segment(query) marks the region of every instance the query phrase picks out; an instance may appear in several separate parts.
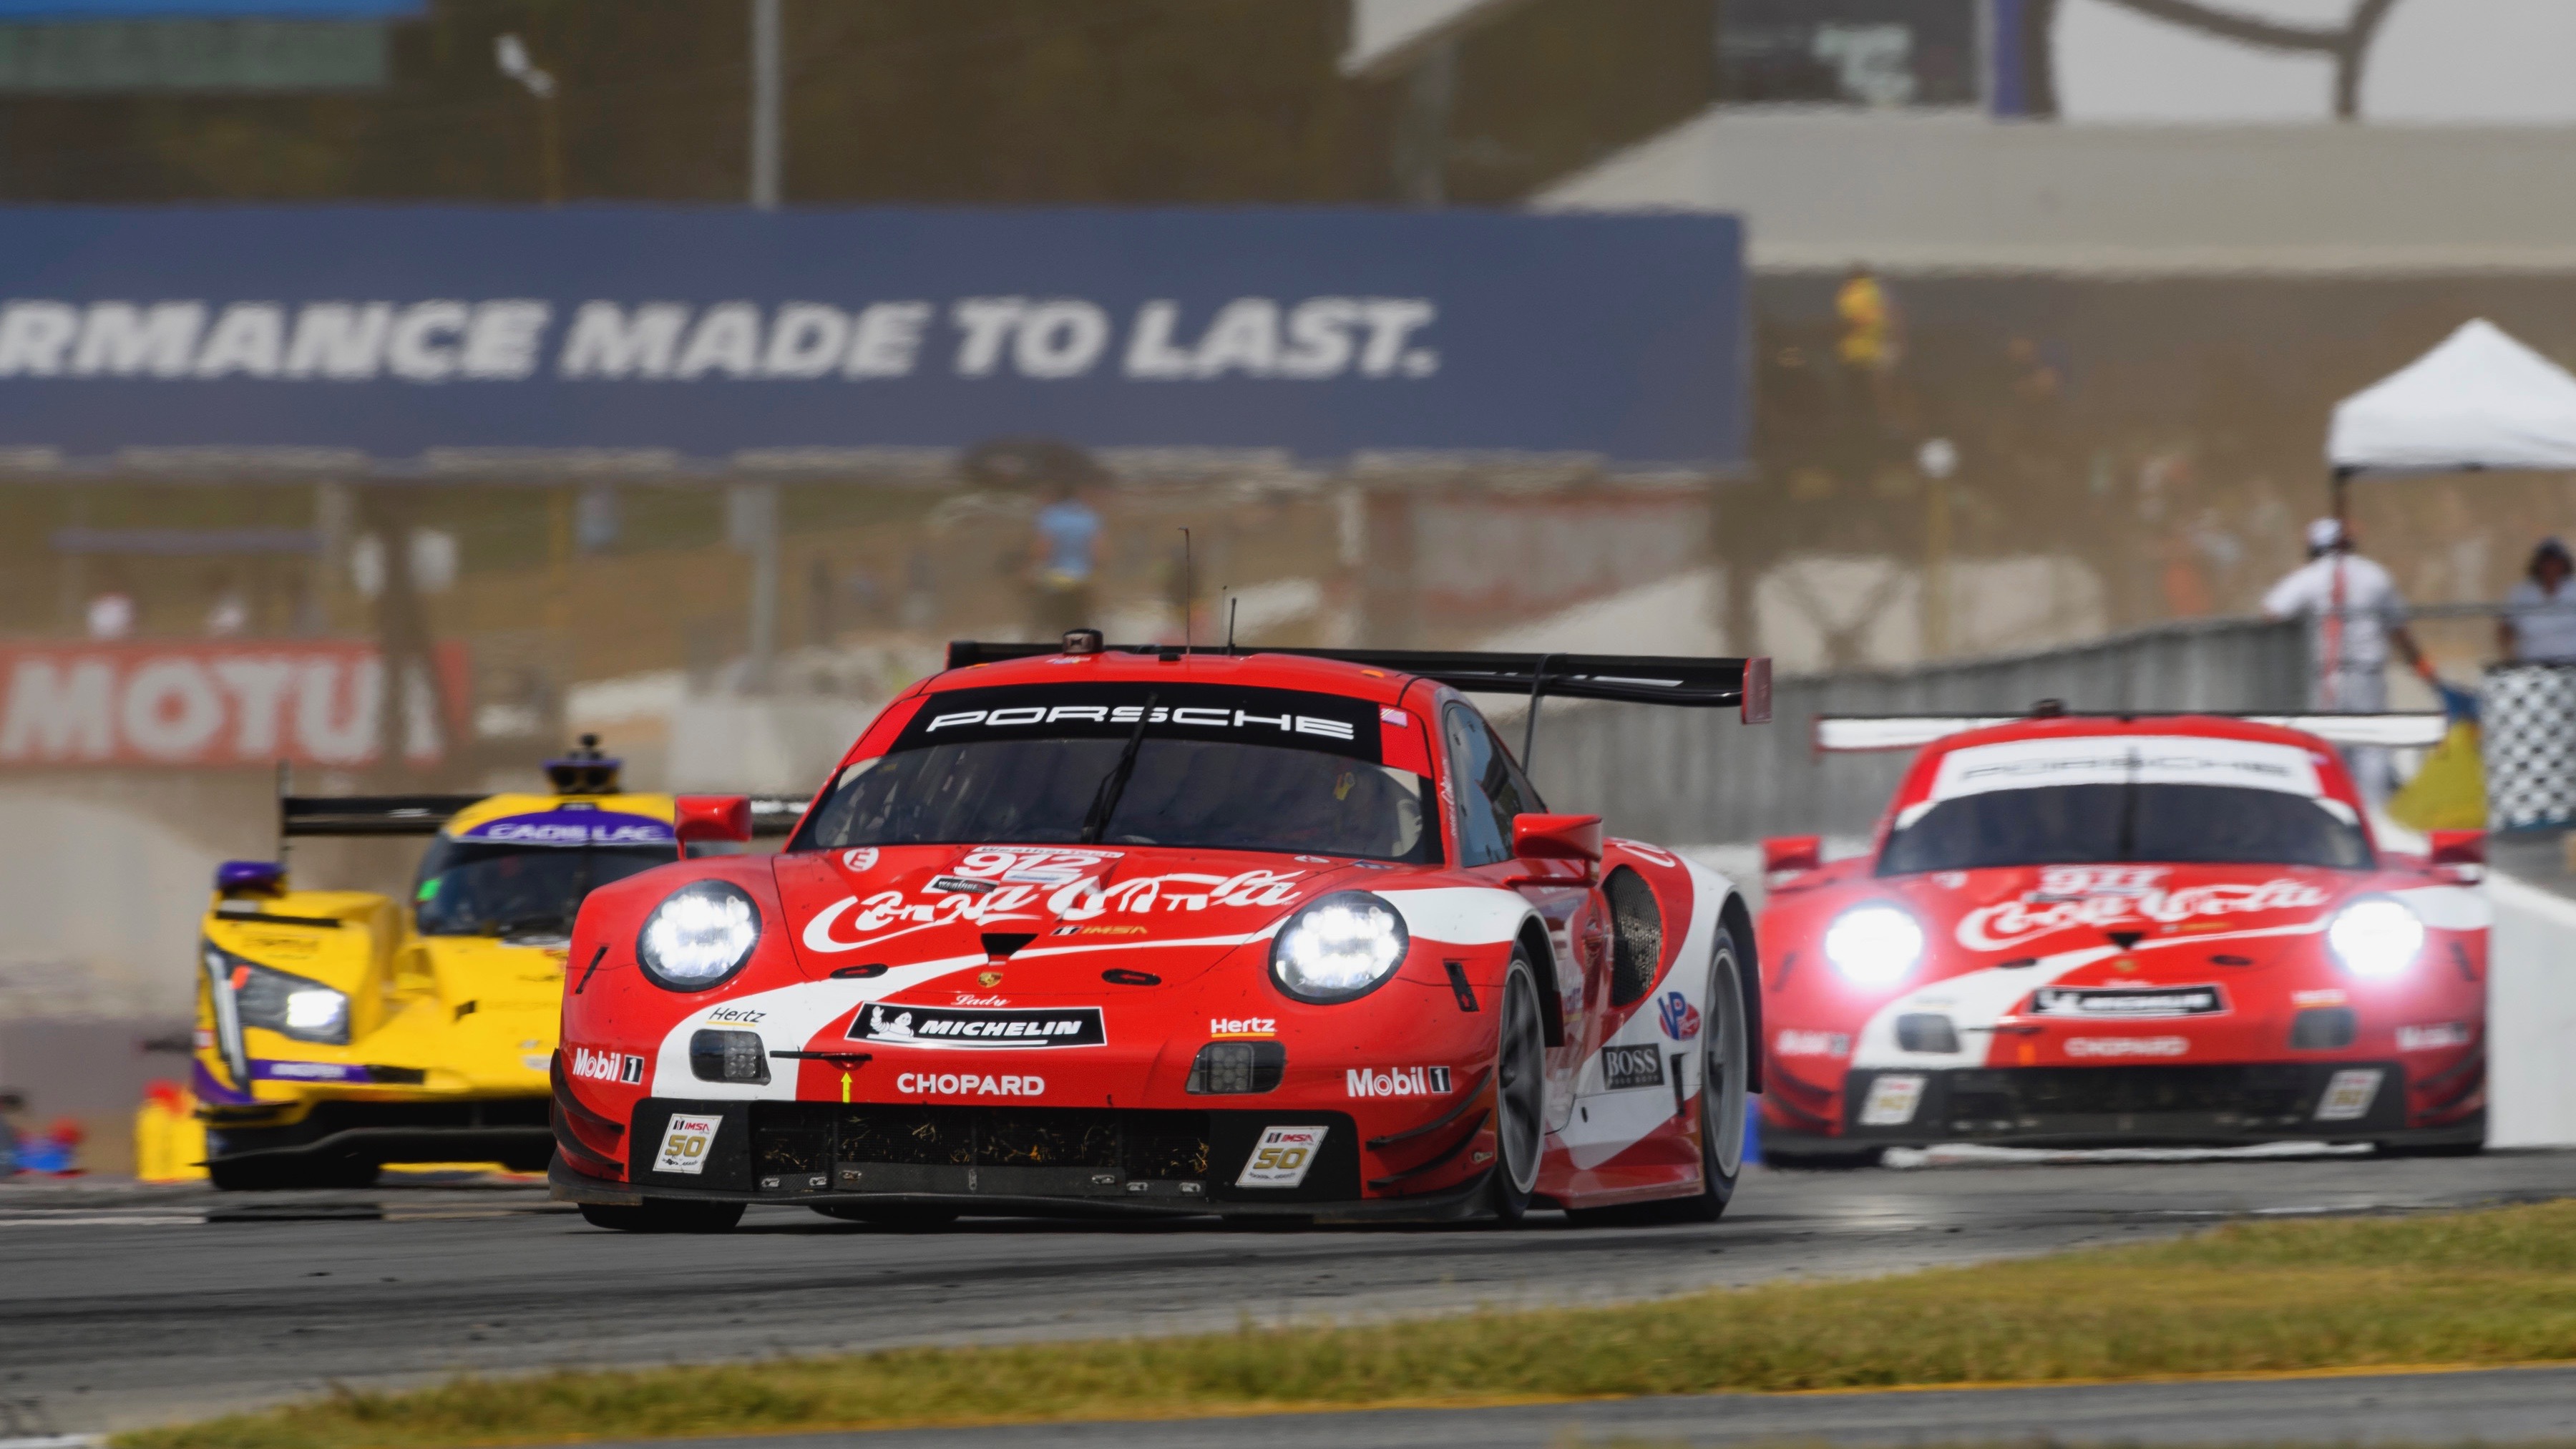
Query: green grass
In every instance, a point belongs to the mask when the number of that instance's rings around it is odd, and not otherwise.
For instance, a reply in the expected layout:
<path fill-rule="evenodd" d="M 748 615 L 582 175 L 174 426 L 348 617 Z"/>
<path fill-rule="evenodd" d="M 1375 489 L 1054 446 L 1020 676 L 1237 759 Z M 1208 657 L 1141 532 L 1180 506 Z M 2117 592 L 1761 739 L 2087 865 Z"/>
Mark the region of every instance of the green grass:
<path fill-rule="evenodd" d="M 2185 1239 L 1862 1281 L 1768 1285 L 1609 1308 L 1483 1314 L 1381 1326 L 1262 1329 L 1186 1337 L 873 1353 L 737 1365 L 471 1379 L 408 1394 L 342 1393 L 321 1402 L 121 1437 L 122 1449 L 398 1449 L 600 1438 L 1572 1399 L 1662 1393 L 2078 1380 L 2318 1369 L 2576 1360 L 2576 1201 L 2424 1217 L 2236 1224 Z"/>

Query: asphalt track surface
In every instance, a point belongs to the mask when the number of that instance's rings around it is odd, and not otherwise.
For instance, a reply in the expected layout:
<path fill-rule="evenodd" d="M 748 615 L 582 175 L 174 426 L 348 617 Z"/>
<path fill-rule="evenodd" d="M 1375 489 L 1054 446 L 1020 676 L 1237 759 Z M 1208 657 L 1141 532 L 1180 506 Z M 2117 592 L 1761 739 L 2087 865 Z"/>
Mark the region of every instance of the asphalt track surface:
<path fill-rule="evenodd" d="M 2576 1196 L 2576 1153 L 2498 1153 L 2464 1161 L 2356 1157 L 2066 1165 L 1982 1164 L 1828 1173 L 1751 1171 L 1725 1221 L 1694 1227 L 1575 1229 L 1549 1214 L 1518 1230 L 1386 1227 L 1248 1232 L 1200 1219 L 1135 1225 L 973 1219 L 943 1233 L 900 1234 L 784 1208 L 754 1210 L 737 1232 L 719 1237 L 637 1237 L 592 1230 L 533 1186 L 410 1186 L 353 1192 L 240 1195 L 82 1185 L 0 1189 L 0 1431 L 91 1431 L 155 1423 L 318 1393 L 334 1382 L 387 1387 L 556 1366 L 742 1359 L 884 1346 L 1229 1329 L 1242 1322 L 1351 1321 L 1474 1309 L 1610 1301 L 1794 1277 L 1865 1275 L 2178 1233 L 2236 1216 L 2392 1212 Z M 1505 1443 L 1483 1429 L 1405 1428 L 1426 1416 L 1357 1416 L 1332 1414 L 1326 1439 L 1294 1437 L 1288 1420 L 1231 1421 L 1226 1443 Z M 1692 1439 L 1690 1400 L 1670 1420 L 1599 1420 L 1606 1434 Z M 1513 1425 L 1589 1422 L 1607 1406 L 1518 1410 Z M 2409 1380 L 2390 1394 L 2414 1402 L 2448 1379 Z M 2208 1386 L 2122 1387 L 2115 1392 L 2207 1396 Z M 986 1442 L 1107 1443 L 1070 1427 L 1062 1435 Z M 1797 1396 L 1763 1403 L 1858 1404 L 1864 1396 Z M 2565 1376 L 2545 1381 L 2553 1404 L 2576 1402 Z M 2324 1421 L 2292 1408 L 2282 1425 Z M 1844 1433 L 1821 1422 L 1793 1436 Z"/>

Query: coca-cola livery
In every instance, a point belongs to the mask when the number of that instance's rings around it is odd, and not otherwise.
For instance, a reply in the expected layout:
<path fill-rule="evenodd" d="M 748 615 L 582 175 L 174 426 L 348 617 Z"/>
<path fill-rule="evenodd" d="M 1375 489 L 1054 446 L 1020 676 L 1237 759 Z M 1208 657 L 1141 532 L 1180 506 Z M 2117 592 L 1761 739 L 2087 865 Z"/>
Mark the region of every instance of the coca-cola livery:
<path fill-rule="evenodd" d="M 554 1189 L 598 1225 L 630 1229 L 721 1230 L 751 1202 L 800 1204 L 835 1217 L 921 1222 L 973 1211 L 1516 1218 L 1534 1205 L 1715 1217 L 1736 1182 L 1758 1021 L 1751 916 L 1728 880 L 1656 847 L 1602 838 L 1598 817 L 1552 814 L 1461 689 L 1768 708 L 1768 661 L 1312 651 L 1243 654 L 1105 648 L 1086 630 L 1055 646 L 952 645 L 950 669 L 906 691 L 859 738 L 778 855 L 691 859 L 602 887 L 586 900 L 573 935 L 556 1080 Z M 678 807 L 684 841 L 736 833 L 734 801 L 695 796 Z"/>
<path fill-rule="evenodd" d="M 2487 906 L 2474 883 L 2483 851 L 2478 832 L 2437 832 L 2429 859 L 2383 848 L 2329 739 L 2386 744 L 2440 730 L 2439 716 L 2313 716 L 2288 724 L 2215 716 L 2077 717 L 2049 708 L 2017 721 L 1823 720 L 1818 734 L 1827 749 L 1924 744 L 1863 857 L 1821 864 L 1813 836 L 1766 842 L 1772 888 L 1763 913 L 1764 1151 L 1776 1161 L 1857 1159 L 1888 1145 L 1962 1141 L 2215 1144 L 2287 1139 L 2373 1142 L 2398 1150 L 2475 1151 L 2483 1141 Z"/>

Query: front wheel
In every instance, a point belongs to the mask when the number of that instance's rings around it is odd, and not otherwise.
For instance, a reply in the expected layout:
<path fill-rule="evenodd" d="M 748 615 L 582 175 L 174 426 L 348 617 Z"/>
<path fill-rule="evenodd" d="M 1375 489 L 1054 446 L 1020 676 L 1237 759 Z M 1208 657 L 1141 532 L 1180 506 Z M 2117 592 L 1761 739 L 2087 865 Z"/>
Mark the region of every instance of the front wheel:
<path fill-rule="evenodd" d="M 1526 1216 L 1533 1197 L 1545 1132 L 1545 1049 L 1534 973 L 1523 950 L 1515 947 L 1502 993 L 1496 1063 L 1494 1125 L 1499 1153 L 1489 1180 L 1488 1209 L 1503 1224 L 1516 1224 Z"/>
<path fill-rule="evenodd" d="M 579 1204 L 580 1215 L 592 1226 L 623 1232 L 654 1233 L 719 1233 L 731 1230 L 743 1216 L 745 1204 L 686 1200 L 648 1199 L 636 1204 Z"/>

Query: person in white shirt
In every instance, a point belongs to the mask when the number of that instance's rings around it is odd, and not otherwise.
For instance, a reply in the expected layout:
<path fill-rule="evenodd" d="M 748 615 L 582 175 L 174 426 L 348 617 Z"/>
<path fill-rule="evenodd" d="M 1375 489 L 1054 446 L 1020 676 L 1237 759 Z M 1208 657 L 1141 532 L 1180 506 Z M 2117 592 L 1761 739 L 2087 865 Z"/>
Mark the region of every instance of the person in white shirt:
<path fill-rule="evenodd" d="M 2359 554 L 2350 527 L 2334 517 L 2314 520 L 2306 531 L 2310 561 L 2278 582 L 2263 598 L 2264 614 L 2275 619 L 2301 617 L 2309 620 L 2310 657 L 2315 671 L 2310 680 L 2310 707 L 2326 713 L 2378 713 L 2387 710 L 2386 666 L 2392 645 L 2420 677 L 2435 683 L 2434 671 L 2405 626 L 2406 605 L 2383 566 Z M 2395 786 L 2387 750 L 2358 745 L 2344 750 L 2347 767 L 2366 804 L 2381 807 Z"/>
<path fill-rule="evenodd" d="M 2418 675 L 2431 682 L 2434 671 L 2405 626 L 2406 605 L 2383 566 L 2355 551 L 2355 540 L 2349 527 L 2336 518 L 2314 520 L 2307 532 L 2310 561 L 2280 580 L 2261 601 L 2267 618 L 2304 617 L 2310 621 L 2311 658 L 2316 671 L 2310 682 L 2310 707 L 2329 712 L 2374 713 L 2387 709 L 2385 669 L 2392 645 Z"/>
<path fill-rule="evenodd" d="M 2498 621 L 2499 650 L 2507 658 L 2521 662 L 2576 663 L 2576 580 L 2576 561 L 2558 538 L 2545 538 L 2533 552 L 2525 579 L 2507 595 L 2505 613 Z"/>

